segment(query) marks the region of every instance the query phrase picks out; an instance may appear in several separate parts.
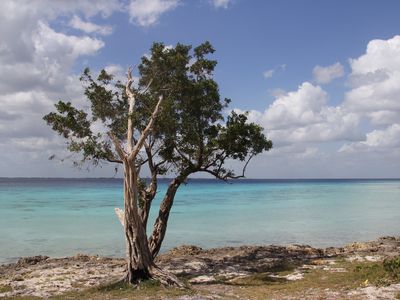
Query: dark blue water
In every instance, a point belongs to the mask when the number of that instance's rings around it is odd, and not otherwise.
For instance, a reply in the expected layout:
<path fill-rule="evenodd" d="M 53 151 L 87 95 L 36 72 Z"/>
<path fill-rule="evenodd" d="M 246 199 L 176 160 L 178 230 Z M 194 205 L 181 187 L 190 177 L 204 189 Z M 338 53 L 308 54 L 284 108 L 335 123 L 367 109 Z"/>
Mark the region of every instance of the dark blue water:
<path fill-rule="evenodd" d="M 213 180 L 193 180 L 179 189 L 172 211 L 163 250 L 182 244 L 195 244 L 206 248 L 228 245 L 253 244 L 279 244 L 298 243 L 319 246 L 335 246 L 358 240 L 371 240 L 383 235 L 400 235 L 400 180 L 242 180 L 228 184 Z M 21 256 L 39 255 L 62 256 L 83 253 L 117 256 L 124 256 L 124 242 L 122 228 L 114 213 L 114 207 L 123 207 L 122 179 L 0 179 L 0 262 L 12 261 Z M 162 181 L 157 199 L 153 206 L 151 225 L 157 212 L 156 209 L 168 181 Z"/>

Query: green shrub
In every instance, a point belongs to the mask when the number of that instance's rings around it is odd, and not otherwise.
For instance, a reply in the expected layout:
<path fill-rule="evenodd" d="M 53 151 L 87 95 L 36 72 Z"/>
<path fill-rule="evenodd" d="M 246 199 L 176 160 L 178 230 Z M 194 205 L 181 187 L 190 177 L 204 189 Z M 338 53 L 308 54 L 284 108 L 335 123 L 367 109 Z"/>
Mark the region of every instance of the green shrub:
<path fill-rule="evenodd" d="M 384 268 L 394 279 L 399 280 L 400 280 L 400 256 L 397 256 L 397 257 L 389 259 L 385 259 L 383 263 Z"/>

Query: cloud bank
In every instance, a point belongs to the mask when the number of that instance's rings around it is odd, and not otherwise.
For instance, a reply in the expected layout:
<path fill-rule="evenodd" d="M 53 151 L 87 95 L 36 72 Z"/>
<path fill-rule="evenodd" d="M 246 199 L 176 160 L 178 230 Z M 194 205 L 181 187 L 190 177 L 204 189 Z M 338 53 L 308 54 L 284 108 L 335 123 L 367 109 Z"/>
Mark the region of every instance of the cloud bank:
<path fill-rule="evenodd" d="M 316 84 L 304 81 L 296 90 L 277 94 L 274 100 L 264 111 L 249 110 L 249 120 L 262 124 L 266 133 L 275 143 L 274 155 L 290 156 L 294 158 L 305 157 L 319 159 L 323 156 L 336 157 L 344 160 L 343 155 L 362 155 L 366 153 L 400 159 L 400 35 L 387 40 L 373 40 L 368 43 L 365 53 L 358 57 L 349 59 L 350 72 L 347 82 L 349 87 L 339 105 L 331 105 L 328 92 L 324 90 L 320 84 L 327 84 L 336 78 L 344 76 L 344 69 L 342 64 L 338 63 L 325 67 L 318 66 L 314 68 L 313 73 Z"/>

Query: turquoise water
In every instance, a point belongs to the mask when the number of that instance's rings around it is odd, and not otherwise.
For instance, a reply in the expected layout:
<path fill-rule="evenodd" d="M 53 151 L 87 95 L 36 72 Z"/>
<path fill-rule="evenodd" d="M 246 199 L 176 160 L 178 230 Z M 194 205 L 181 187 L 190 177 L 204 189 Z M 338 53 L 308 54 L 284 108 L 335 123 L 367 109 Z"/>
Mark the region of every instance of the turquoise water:
<path fill-rule="evenodd" d="M 211 180 L 193 180 L 179 189 L 172 211 L 163 250 L 182 244 L 193 244 L 208 248 L 227 245 L 256 244 L 281 244 L 298 243 L 316 246 L 338 246 L 354 241 L 371 240 L 383 235 L 400 235 L 400 180 L 256 180 L 236 181 L 232 184 Z M 36 255 L 63 256 L 84 253 L 112 256 L 124 256 L 124 242 L 122 228 L 114 213 L 114 207 L 122 207 L 122 181 L 118 179 L 0 179 L 0 262 L 15 261 L 18 257 Z M 168 180 L 161 183 L 159 197 L 165 189 Z M 160 202 L 158 198 L 153 206 Z"/>

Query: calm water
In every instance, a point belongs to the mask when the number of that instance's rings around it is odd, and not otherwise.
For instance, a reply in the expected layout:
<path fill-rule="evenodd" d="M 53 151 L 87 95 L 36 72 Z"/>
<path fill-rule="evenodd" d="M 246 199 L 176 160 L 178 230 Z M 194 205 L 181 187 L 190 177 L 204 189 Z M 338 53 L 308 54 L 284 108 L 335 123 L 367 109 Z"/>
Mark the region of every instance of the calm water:
<path fill-rule="evenodd" d="M 210 180 L 191 180 L 189 184 L 181 187 L 177 194 L 164 244 L 164 250 L 182 244 L 194 244 L 204 247 L 247 244 L 279 244 L 298 243 L 322 246 L 342 245 L 349 242 L 359 240 L 371 240 L 383 235 L 400 235 L 400 180 L 280 180 L 276 181 L 262 180 L 237 181 L 231 184 Z M 21 256 L 42 255 L 57 256 L 73 255 L 78 252 L 114 256 L 124 256 L 124 242 L 122 228 L 114 213 L 114 207 L 122 207 L 122 181 L 118 179 L 0 179 L 0 262 L 14 261 Z M 165 190 L 167 181 L 161 184 L 160 193 Z M 160 203 L 158 198 L 154 205 Z"/>

